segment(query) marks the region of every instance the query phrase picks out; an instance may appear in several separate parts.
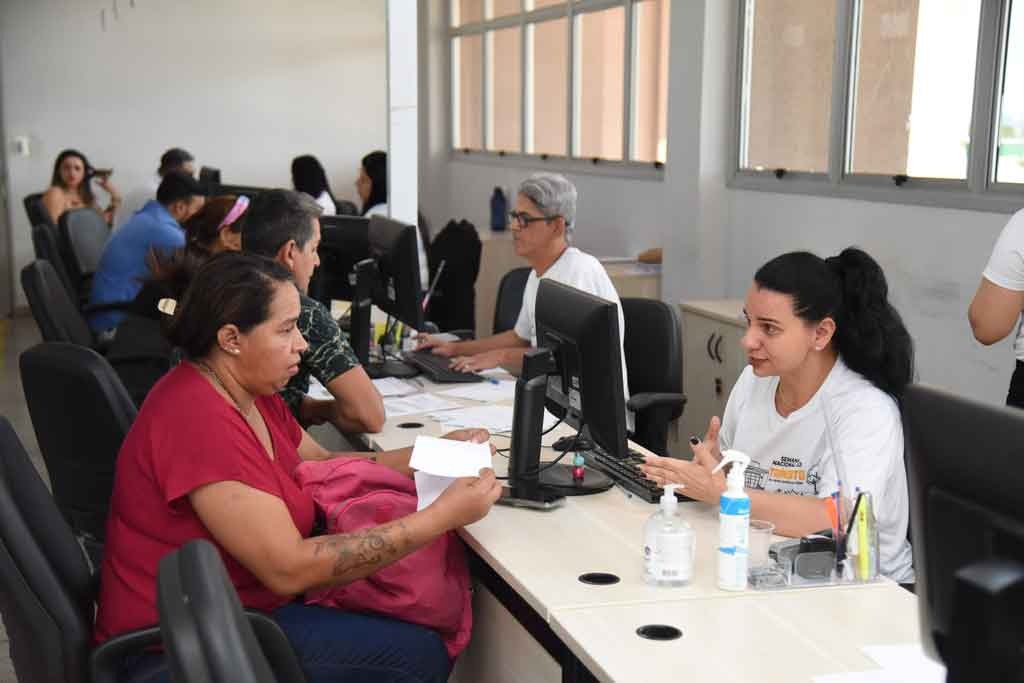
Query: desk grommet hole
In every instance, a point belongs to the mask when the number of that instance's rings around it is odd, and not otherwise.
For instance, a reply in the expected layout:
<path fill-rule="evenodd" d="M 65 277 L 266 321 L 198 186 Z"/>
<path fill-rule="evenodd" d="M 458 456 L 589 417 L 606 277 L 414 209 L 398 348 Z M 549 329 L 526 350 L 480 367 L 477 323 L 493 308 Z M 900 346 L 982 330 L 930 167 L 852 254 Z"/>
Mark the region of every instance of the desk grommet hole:
<path fill-rule="evenodd" d="M 651 624 L 638 627 L 636 632 L 640 637 L 652 640 L 665 641 L 677 639 L 682 637 L 682 631 L 673 626 L 662 624 Z"/>
<path fill-rule="evenodd" d="M 612 585 L 617 583 L 621 580 L 619 577 L 613 574 L 604 572 L 589 572 L 583 574 L 578 577 L 578 580 L 589 585 Z"/>
<path fill-rule="evenodd" d="M 398 428 L 405 429 L 418 429 L 424 427 L 423 423 L 415 422 L 405 422 L 397 425 Z"/>

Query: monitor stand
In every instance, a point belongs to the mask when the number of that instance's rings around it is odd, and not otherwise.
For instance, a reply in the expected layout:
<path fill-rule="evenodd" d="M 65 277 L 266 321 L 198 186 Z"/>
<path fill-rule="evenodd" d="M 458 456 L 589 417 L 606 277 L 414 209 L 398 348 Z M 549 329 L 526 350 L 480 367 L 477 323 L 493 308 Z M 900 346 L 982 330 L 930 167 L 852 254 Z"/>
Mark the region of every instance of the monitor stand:
<path fill-rule="evenodd" d="M 421 373 L 418 369 L 401 361 L 390 359 L 379 362 L 371 362 L 365 365 L 364 368 L 370 378 L 375 379 L 390 377 L 400 378 L 401 379 L 415 377 Z"/>
<path fill-rule="evenodd" d="M 573 466 L 561 464 L 545 467 L 542 463 L 539 477 L 540 485 L 549 487 L 564 495 L 585 495 L 602 492 L 611 488 L 614 483 L 606 474 L 592 467 L 585 467 L 583 481 L 573 480 Z"/>

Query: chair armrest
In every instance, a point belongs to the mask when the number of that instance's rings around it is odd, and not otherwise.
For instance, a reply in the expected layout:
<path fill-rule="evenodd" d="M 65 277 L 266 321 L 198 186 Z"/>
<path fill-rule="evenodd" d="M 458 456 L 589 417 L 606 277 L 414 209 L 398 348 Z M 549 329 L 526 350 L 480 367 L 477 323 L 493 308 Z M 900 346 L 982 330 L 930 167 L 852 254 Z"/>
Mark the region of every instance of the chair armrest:
<path fill-rule="evenodd" d="M 639 393 L 631 396 L 627 402 L 626 407 L 635 412 L 641 412 L 649 408 L 657 406 L 664 406 L 681 410 L 685 405 L 687 401 L 686 397 L 682 394 L 672 393 L 653 393 Z"/>
<path fill-rule="evenodd" d="M 148 647 L 159 644 L 162 640 L 159 627 L 154 626 L 148 628 L 131 631 L 111 638 L 100 645 L 92 651 L 90 658 L 91 679 L 93 683 L 117 683 L 118 675 L 124 659 L 129 655 L 141 653 Z"/>
<path fill-rule="evenodd" d="M 127 311 L 132 305 L 133 301 L 125 301 L 121 302 L 109 302 L 97 304 L 87 304 L 82 306 L 81 313 L 86 317 L 106 312 L 115 311 Z"/>
<path fill-rule="evenodd" d="M 244 609 L 249 622 L 277 680 L 298 683 L 302 683 L 306 680 L 292 645 L 278 623 L 265 614 L 251 609 Z"/>

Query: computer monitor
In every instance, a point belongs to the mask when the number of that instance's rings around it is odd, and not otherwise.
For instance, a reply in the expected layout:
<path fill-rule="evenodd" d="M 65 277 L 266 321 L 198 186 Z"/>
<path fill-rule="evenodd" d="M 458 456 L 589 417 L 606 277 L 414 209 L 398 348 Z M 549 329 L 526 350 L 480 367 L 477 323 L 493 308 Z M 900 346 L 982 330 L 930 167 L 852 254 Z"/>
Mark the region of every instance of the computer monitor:
<path fill-rule="evenodd" d="M 596 469 L 588 469 L 582 481 L 574 479 L 571 465 L 539 465 L 540 435 L 544 407 L 569 425 L 579 430 L 609 456 L 623 460 L 628 456 L 618 311 L 617 304 L 555 281 L 543 279 L 539 282 L 535 308 L 538 349 L 527 354 L 517 388 L 509 468 L 510 489 L 518 489 L 519 493 L 508 497 L 518 499 L 552 492 L 575 495 L 602 491 L 610 487 L 613 481 Z"/>
<path fill-rule="evenodd" d="M 206 166 L 202 166 L 199 172 L 198 182 L 207 189 L 208 193 L 221 183 L 221 173 L 219 169 Z"/>
<path fill-rule="evenodd" d="M 379 216 L 372 216 L 368 224 L 367 245 L 368 258 L 355 264 L 352 281 L 351 341 L 357 357 L 371 377 L 406 377 L 418 374 L 417 370 L 396 359 L 385 359 L 379 363 L 369 363 L 369 335 L 371 307 L 375 305 L 392 318 L 416 330 L 423 329 L 423 317 L 416 234 L 417 227 Z"/>
<path fill-rule="evenodd" d="M 319 220 L 321 228 L 321 239 L 318 251 L 320 259 L 320 265 L 315 272 L 310 284 L 310 296 L 329 307 L 332 299 L 353 301 L 354 285 L 351 278 L 357 263 L 369 257 L 369 243 L 368 238 L 369 218 L 355 216 L 321 216 Z"/>
<path fill-rule="evenodd" d="M 260 193 L 270 188 L 252 186 L 225 184 L 218 183 L 210 188 L 210 196 L 222 196 L 226 195 L 247 196 L 250 200 L 255 198 Z"/>
<path fill-rule="evenodd" d="M 1024 411 L 978 403 L 932 388 L 913 384 L 902 397 L 903 423 L 907 438 L 910 511 L 922 639 L 929 654 L 946 662 L 949 681 L 1019 680 L 1024 669 L 1024 471 Z"/>

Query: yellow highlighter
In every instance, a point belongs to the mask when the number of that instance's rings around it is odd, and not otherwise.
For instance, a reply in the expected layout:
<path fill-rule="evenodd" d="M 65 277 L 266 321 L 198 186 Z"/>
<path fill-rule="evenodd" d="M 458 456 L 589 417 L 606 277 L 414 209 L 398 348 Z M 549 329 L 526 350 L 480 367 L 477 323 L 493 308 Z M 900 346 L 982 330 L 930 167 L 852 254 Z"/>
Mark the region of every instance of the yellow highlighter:
<path fill-rule="evenodd" d="M 868 508 L 870 504 L 870 496 L 866 492 L 861 494 L 861 498 L 857 506 L 856 517 L 856 526 L 858 545 L 858 580 L 867 581 L 871 579 L 871 545 L 869 541 Z"/>

